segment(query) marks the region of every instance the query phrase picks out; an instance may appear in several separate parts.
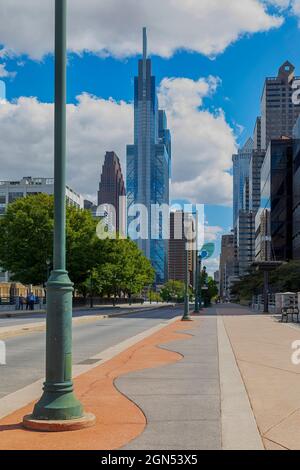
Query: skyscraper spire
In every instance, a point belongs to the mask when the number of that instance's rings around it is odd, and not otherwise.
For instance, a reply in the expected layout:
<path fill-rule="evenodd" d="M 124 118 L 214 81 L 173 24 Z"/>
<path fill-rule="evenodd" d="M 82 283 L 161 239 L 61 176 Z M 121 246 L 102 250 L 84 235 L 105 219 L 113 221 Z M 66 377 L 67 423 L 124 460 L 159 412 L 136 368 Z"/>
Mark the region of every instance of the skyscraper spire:
<path fill-rule="evenodd" d="M 143 61 L 145 62 L 147 59 L 147 30 L 145 26 L 143 29 Z"/>
<path fill-rule="evenodd" d="M 167 125 L 167 121 L 164 113 L 158 109 L 158 103 L 155 77 L 152 72 L 151 61 L 147 53 L 147 29 L 143 27 L 143 55 L 138 62 L 138 75 L 134 81 L 134 144 L 127 146 L 127 171 L 128 235 L 137 242 L 139 247 L 152 263 L 156 272 L 156 284 L 163 285 L 167 279 L 167 241 L 162 233 L 162 223 L 158 228 L 155 220 L 161 220 L 160 216 L 152 215 L 151 204 L 160 206 L 164 204 L 169 204 L 169 188 L 171 153 L 171 138 Z M 141 205 L 147 209 L 147 218 L 144 224 L 145 230 L 142 237 L 135 235 L 133 227 L 136 219 L 133 215 L 136 205 Z M 156 226 L 159 238 L 151 238 L 151 227 Z"/>

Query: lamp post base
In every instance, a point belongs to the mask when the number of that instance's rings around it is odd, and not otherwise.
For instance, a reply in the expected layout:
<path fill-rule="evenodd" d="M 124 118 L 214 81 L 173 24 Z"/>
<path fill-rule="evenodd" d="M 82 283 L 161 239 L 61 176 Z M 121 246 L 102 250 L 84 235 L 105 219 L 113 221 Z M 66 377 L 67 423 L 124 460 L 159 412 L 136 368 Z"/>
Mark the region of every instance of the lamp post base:
<path fill-rule="evenodd" d="M 94 415 L 90 413 L 85 413 L 81 418 L 64 420 L 58 421 L 60 420 L 51 421 L 33 419 L 35 418 L 31 415 L 28 415 L 23 418 L 23 426 L 27 429 L 32 431 L 43 432 L 60 432 L 75 431 L 83 429 L 94 426 L 96 422 L 96 419 Z"/>
<path fill-rule="evenodd" d="M 190 315 L 190 309 L 189 296 L 186 296 L 185 301 L 184 309 L 184 313 L 182 319 L 182 321 L 193 321 Z"/>

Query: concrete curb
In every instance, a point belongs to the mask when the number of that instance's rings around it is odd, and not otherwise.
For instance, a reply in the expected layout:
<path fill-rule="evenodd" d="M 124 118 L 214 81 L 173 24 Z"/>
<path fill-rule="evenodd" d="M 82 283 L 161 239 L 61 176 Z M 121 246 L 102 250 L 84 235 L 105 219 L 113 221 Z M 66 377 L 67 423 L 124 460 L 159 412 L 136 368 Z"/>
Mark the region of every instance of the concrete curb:
<path fill-rule="evenodd" d="M 45 331 L 46 325 L 46 321 L 42 321 L 40 322 L 32 323 L 10 326 L 12 327 L 0 327 L 0 339 L 8 339 L 17 336 L 33 332 L 38 332 Z M 79 324 L 94 320 L 99 320 L 104 319 L 109 317 L 105 316 L 90 316 L 88 315 L 83 317 L 73 318 L 73 325 Z"/>
<path fill-rule="evenodd" d="M 219 358 L 220 388 L 221 386 L 221 410 L 222 432 L 222 450 L 265 450 L 249 400 L 229 339 L 224 324 L 223 319 L 220 315 L 218 318 L 218 336 Z"/>
<path fill-rule="evenodd" d="M 43 310 L 41 310 L 27 311 L 25 310 L 18 312 L 11 310 L 13 311 L 10 311 L 0 312 L 0 319 L 7 318 L 18 318 L 23 316 L 32 314 L 33 315 L 38 315 L 43 314 L 47 311 Z"/>
<path fill-rule="evenodd" d="M 101 365 L 110 360 L 132 346 L 149 337 L 169 325 L 177 321 L 182 317 L 178 316 L 157 325 L 122 342 L 101 352 L 93 357 L 89 358 L 93 363 L 88 365 L 73 365 L 73 379 Z M 40 379 L 40 380 L 0 399 L 0 419 L 1 419 L 13 413 L 19 409 L 40 398 L 44 379 Z"/>

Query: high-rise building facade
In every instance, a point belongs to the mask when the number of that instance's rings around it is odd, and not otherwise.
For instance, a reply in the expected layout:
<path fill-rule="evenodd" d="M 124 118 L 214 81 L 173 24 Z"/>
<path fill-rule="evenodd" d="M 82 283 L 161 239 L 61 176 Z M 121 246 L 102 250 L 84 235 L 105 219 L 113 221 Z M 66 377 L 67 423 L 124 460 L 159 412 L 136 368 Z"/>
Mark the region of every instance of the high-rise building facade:
<path fill-rule="evenodd" d="M 106 152 L 99 186 L 98 197 L 98 206 L 103 205 L 108 205 L 113 207 L 115 211 L 115 215 L 113 220 L 111 229 L 124 236 L 126 232 L 126 206 L 125 197 L 126 195 L 125 184 L 119 159 L 115 152 Z"/>
<path fill-rule="evenodd" d="M 250 162 L 249 175 L 249 210 L 256 213 L 260 206 L 261 194 L 261 169 L 265 156 L 265 151 L 254 150 L 252 154 Z"/>
<path fill-rule="evenodd" d="M 236 255 L 238 263 L 235 274 L 240 277 L 245 276 L 249 271 L 250 266 L 254 260 L 255 248 L 255 216 L 253 212 L 248 210 L 240 210 L 236 230 Z"/>
<path fill-rule="evenodd" d="M 192 240 L 195 229 L 194 224 L 195 222 L 192 214 L 184 214 L 182 211 L 170 212 L 170 236 L 169 245 L 168 268 L 169 279 L 184 282 L 186 275 L 186 252 L 188 251 L 189 277 L 190 286 L 194 286 L 196 262 L 196 250 L 191 250 L 187 250 L 187 240 Z"/>
<path fill-rule="evenodd" d="M 294 128 L 294 152 L 293 175 L 293 259 L 300 260 L 300 117 L 299 117 Z"/>
<path fill-rule="evenodd" d="M 138 65 L 138 74 L 134 82 L 134 144 L 127 147 L 127 193 L 128 215 L 128 233 L 131 237 L 130 229 L 131 223 L 139 214 L 138 205 L 145 207 L 147 211 L 146 231 L 147 237 L 143 236 L 137 240 L 138 246 L 151 261 L 156 273 L 156 284 L 162 284 L 167 280 L 168 264 L 168 241 L 163 234 L 163 226 L 160 215 L 152 216 L 151 205 L 169 205 L 169 189 L 171 158 L 171 140 L 170 133 L 167 127 L 167 120 L 164 111 L 158 109 L 158 104 L 155 78 L 152 74 L 152 62 L 147 56 L 147 36 L 146 31 L 144 27 L 143 36 L 143 56 Z M 151 228 L 158 220 L 158 236 L 151 238 Z"/>
<path fill-rule="evenodd" d="M 279 69 L 277 77 L 267 77 L 265 83 L 261 103 L 261 149 L 266 150 L 271 139 L 278 139 L 283 136 L 288 137 L 292 137 L 293 133 L 293 128 L 300 113 L 300 105 L 293 104 L 292 100 L 292 96 L 294 92 L 293 85 L 294 81 L 300 78 L 295 76 L 295 67 L 290 62 L 286 61 Z"/>
<path fill-rule="evenodd" d="M 234 237 L 234 233 L 222 236 L 221 246 L 220 265 L 219 269 L 220 273 L 220 296 L 224 299 L 230 297 L 230 278 L 233 278 L 235 275 L 235 260 Z"/>
<path fill-rule="evenodd" d="M 255 224 L 256 228 L 255 255 L 257 261 L 267 261 L 271 260 L 278 261 L 287 261 L 293 259 L 293 163 L 294 143 L 293 139 L 285 138 L 270 141 L 270 143 L 261 170 L 261 205 L 256 215 L 256 220 Z"/>
<path fill-rule="evenodd" d="M 255 126 L 254 131 L 254 150 L 259 151 L 261 150 L 261 117 L 257 117 Z"/>
<path fill-rule="evenodd" d="M 249 211 L 250 201 L 250 188 L 249 183 L 250 185 L 249 177 L 248 175 L 245 179 L 244 187 L 243 192 L 243 202 L 242 209 L 246 211 Z"/>
<path fill-rule="evenodd" d="M 254 143 L 252 138 L 249 138 L 243 147 L 239 149 L 238 154 L 233 155 L 232 159 L 233 161 L 233 227 L 236 227 L 237 222 L 240 210 L 243 210 L 244 196 L 244 192 L 246 179 L 249 175 L 250 162 L 253 150 Z"/>
<path fill-rule="evenodd" d="M 5 213 L 7 205 L 15 201 L 16 200 L 24 197 L 41 193 L 52 195 L 54 194 L 54 178 L 23 177 L 21 180 L 11 181 L 0 181 L 0 216 Z M 84 197 L 68 186 L 66 186 L 66 201 L 68 205 L 76 207 L 79 209 L 84 209 Z"/>

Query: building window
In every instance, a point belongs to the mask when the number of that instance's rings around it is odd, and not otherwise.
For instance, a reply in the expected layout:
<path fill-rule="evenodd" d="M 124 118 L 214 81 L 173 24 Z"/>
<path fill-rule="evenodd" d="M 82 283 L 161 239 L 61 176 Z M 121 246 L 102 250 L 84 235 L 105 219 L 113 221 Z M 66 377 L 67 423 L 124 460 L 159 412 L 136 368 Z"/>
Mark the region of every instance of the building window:
<path fill-rule="evenodd" d="M 9 203 L 11 203 L 18 199 L 22 198 L 23 196 L 23 192 L 12 192 L 14 193 L 9 193 Z"/>

